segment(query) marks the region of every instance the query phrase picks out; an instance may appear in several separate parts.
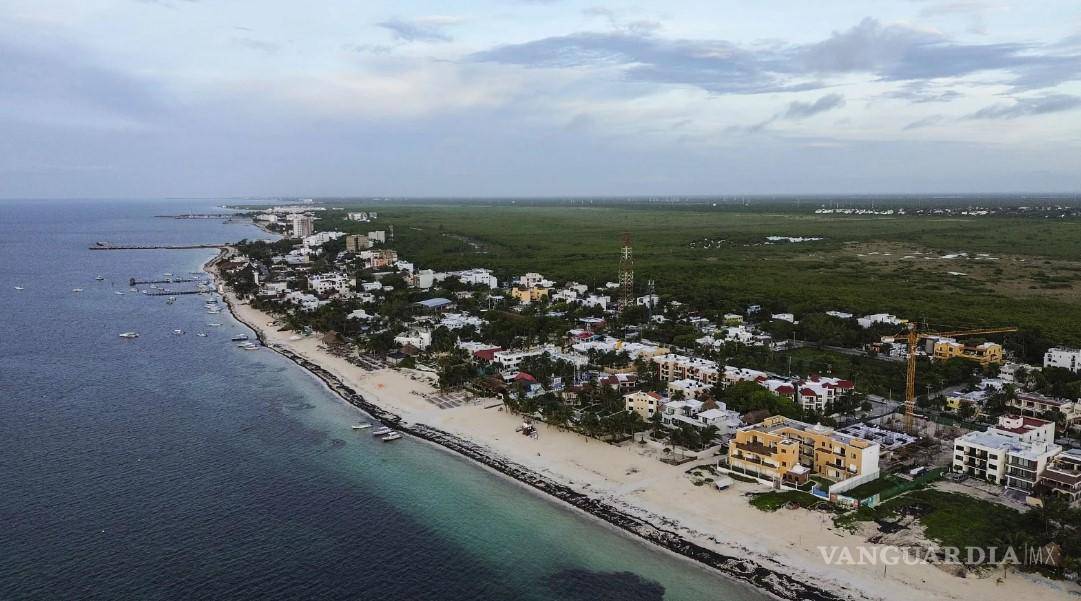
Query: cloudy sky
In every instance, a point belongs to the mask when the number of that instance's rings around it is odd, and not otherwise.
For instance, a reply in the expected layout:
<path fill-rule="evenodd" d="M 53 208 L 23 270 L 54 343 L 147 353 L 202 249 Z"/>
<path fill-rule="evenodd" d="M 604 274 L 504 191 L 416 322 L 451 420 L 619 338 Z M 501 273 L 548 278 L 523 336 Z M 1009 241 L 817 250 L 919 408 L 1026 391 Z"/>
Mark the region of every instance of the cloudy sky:
<path fill-rule="evenodd" d="M 567 0 L 479 0 L 472 2 L 383 2 L 371 0 L 4 0 L 0 16 L 0 197 L 83 197 L 304 195 L 485 196 L 1062 191 L 1081 191 L 1081 7 L 1076 0 L 909 0 L 578 2 Z"/>

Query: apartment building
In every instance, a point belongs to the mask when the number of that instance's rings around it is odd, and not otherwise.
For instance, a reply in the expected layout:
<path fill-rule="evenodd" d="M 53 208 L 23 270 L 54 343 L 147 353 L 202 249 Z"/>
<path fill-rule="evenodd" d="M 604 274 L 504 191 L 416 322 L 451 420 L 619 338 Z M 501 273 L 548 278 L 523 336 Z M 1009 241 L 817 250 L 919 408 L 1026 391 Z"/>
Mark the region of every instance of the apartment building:
<path fill-rule="evenodd" d="M 1042 494 L 1051 494 L 1063 497 L 1070 503 L 1076 505 L 1081 503 L 1081 449 L 1069 449 L 1056 456 L 1040 476 L 1037 487 L 1037 491 Z"/>
<path fill-rule="evenodd" d="M 661 395 L 655 392 L 638 391 L 623 395 L 626 411 L 636 413 L 646 420 L 650 420 L 655 415 L 662 410 L 665 400 Z"/>
<path fill-rule="evenodd" d="M 304 238 L 312 235 L 314 231 L 314 221 L 312 215 L 300 214 L 293 214 L 289 216 L 289 221 L 291 226 L 293 238 Z"/>
<path fill-rule="evenodd" d="M 349 281 L 342 273 L 330 273 L 314 275 L 308 277 L 308 285 L 311 290 L 319 294 L 338 293 L 346 293 L 349 289 Z"/>
<path fill-rule="evenodd" d="M 660 378 L 667 381 L 686 379 L 690 378 L 711 385 L 719 383 L 723 370 L 716 362 L 672 353 L 653 357 L 652 361 L 657 367 Z"/>
<path fill-rule="evenodd" d="M 1055 367 L 1067 369 L 1073 372 L 1081 372 L 1081 349 L 1077 349 L 1057 347 L 1051 348 L 1045 353 L 1043 367 Z"/>
<path fill-rule="evenodd" d="M 1034 491 L 1040 476 L 1054 457 L 1062 451 L 1062 447 L 1054 444 L 1054 423 L 1039 419 L 1021 416 L 1002 416 L 998 425 L 983 432 L 971 432 L 954 440 L 953 472 L 961 473 L 1015 490 L 1030 493 Z"/>
<path fill-rule="evenodd" d="M 370 239 L 364 235 L 355 234 L 346 236 L 346 250 L 349 252 L 359 252 L 367 249 L 371 247 Z"/>
<path fill-rule="evenodd" d="M 1030 392 L 1019 392 L 1008 404 L 1016 409 L 1023 415 L 1042 417 L 1051 417 L 1061 415 L 1068 428 L 1078 428 L 1081 424 L 1081 403 L 1067 399 L 1056 398 Z"/>
<path fill-rule="evenodd" d="M 977 344 L 965 344 L 951 338 L 939 338 L 931 341 L 932 349 L 931 349 L 934 360 L 948 360 L 954 358 L 962 358 L 978 362 L 982 365 L 998 364 L 1003 362 L 1003 347 L 995 342 L 985 342 Z"/>
<path fill-rule="evenodd" d="M 712 386 L 697 380 L 688 378 L 684 379 L 670 381 L 667 386 L 667 390 L 669 397 L 676 397 L 677 393 L 681 393 L 684 400 L 693 399 L 698 399 L 699 396 L 711 390 Z"/>
<path fill-rule="evenodd" d="M 879 473 L 880 444 L 871 441 L 841 433 L 823 425 L 812 425 L 781 416 L 772 416 L 759 423 L 739 428 L 730 442 L 727 460 L 729 470 L 764 480 L 796 485 L 804 483 L 813 474 L 835 481 L 858 477 L 875 478 Z"/>
<path fill-rule="evenodd" d="M 538 286 L 526 287 L 521 287 L 517 286 L 511 289 L 511 296 L 523 304 L 529 304 L 548 297 L 549 289 Z"/>

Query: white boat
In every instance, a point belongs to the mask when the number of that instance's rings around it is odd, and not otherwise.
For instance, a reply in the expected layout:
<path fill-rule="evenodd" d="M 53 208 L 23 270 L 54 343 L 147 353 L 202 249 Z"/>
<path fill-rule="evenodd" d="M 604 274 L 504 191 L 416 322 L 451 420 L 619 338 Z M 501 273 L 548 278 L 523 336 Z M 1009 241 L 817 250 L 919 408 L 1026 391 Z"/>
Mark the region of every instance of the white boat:
<path fill-rule="evenodd" d="M 177 335 L 181 335 L 185 333 L 184 332 L 182 329 L 174 329 L 173 332 L 173 334 Z"/>
<path fill-rule="evenodd" d="M 202 337 L 207 337 L 207 334 L 203 332 L 199 332 L 198 334 L 197 332 L 197 336 Z"/>
<path fill-rule="evenodd" d="M 174 274 L 170 273 L 164 273 L 163 275 L 166 277 L 170 277 Z"/>
<path fill-rule="evenodd" d="M 130 290 L 128 291 L 133 292 L 138 292 L 138 289 L 133 287 L 128 289 Z"/>
<path fill-rule="evenodd" d="M 105 278 L 101 275 L 97 275 L 99 276 L 96 276 L 95 280 L 99 281 L 103 281 Z"/>
<path fill-rule="evenodd" d="M 383 442 L 389 442 L 403 438 L 401 434 L 396 432 L 391 433 L 381 437 Z"/>
<path fill-rule="evenodd" d="M 73 291 L 72 292 L 78 293 L 83 292 L 83 289 L 81 288 L 75 288 L 71 290 Z"/>
<path fill-rule="evenodd" d="M 140 335 L 139 334 L 135 332 L 126 332 L 119 334 L 119 337 L 127 339 L 132 339 L 136 338 Z"/>
<path fill-rule="evenodd" d="M 359 423 L 352 426 L 352 430 L 361 430 L 370 428 L 373 426 L 369 423 Z"/>
<path fill-rule="evenodd" d="M 239 335 L 235 335 L 230 339 L 233 341 L 247 341 L 249 337 L 245 334 L 237 334 Z"/>
<path fill-rule="evenodd" d="M 257 344 L 250 342 L 237 345 L 238 348 L 245 350 L 256 350 L 260 348 Z"/>
<path fill-rule="evenodd" d="M 219 327 L 223 324 L 214 322 L 215 323 L 208 323 L 207 325 L 210 327 Z"/>
<path fill-rule="evenodd" d="M 385 427 L 381 427 L 381 428 L 374 430 L 372 433 L 373 436 L 381 436 L 395 432 L 391 428 Z"/>
<path fill-rule="evenodd" d="M 24 287 L 20 286 L 14 286 L 15 290 L 20 291 L 24 290 Z"/>
<path fill-rule="evenodd" d="M 119 295 L 124 295 L 125 293 L 121 291 L 114 291 L 114 294 Z"/>

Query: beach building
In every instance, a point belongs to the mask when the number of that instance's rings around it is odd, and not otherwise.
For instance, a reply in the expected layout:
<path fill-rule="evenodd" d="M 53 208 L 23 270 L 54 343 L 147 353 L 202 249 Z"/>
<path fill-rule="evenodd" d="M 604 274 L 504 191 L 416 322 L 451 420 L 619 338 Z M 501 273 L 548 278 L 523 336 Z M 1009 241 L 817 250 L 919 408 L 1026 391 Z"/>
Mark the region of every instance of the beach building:
<path fill-rule="evenodd" d="M 954 440 L 953 472 L 961 473 L 1012 489 L 1030 493 L 1034 490 L 1040 474 L 1045 470 L 1051 459 L 1061 452 L 1062 448 L 1054 443 L 1054 423 L 1030 417 L 1018 416 L 1001 416 L 998 424 L 984 432 L 971 432 Z"/>
<path fill-rule="evenodd" d="M 727 460 L 729 470 L 767 481 L 796 485 L 804 483 L 813 474 L 835 481 L 857 478 L 871 480 L 879 476 L 879 444 L 860 438 L 841 433 L 822 425 L 811 425 L 781 416 L 772 416 L 759 423 L 739 428 L 730 442 Z"/>
<path fill-rule="evenodd" d="M 1051 463 L 1040 475 L 1037 485 L 1037 493 L 1057 495 L 1074 505 L 1081 505 L 1081 449 L 1068 449 L 1053 458 Z"/>
<path fill-rule="evenodd" d="M 667 399 L 655 392 L 649 391 L 638 391 L 623 395 L 626 411 L 637 413 L 644 419 L 648 421 L 661 411 Z"/>

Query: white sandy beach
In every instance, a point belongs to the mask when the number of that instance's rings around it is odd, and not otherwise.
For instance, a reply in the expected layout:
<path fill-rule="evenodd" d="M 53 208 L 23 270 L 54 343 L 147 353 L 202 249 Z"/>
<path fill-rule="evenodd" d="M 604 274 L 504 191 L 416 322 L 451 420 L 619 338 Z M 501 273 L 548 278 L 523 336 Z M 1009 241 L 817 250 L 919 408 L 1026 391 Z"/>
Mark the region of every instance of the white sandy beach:
<path fill-rule="evenodd" d="M 624 511 L 676 532 L 699 545 L 727 554 L 751 559 L 772 570 L 792 574 L 817 587 L 864 598 L 909 601 L 913 599 L 958 599 L 988 601 L 1077 598 L 1064 584 L 1011 571 L 1004 580 L 1000 570 L 981 577 L 959 578 L 931 565 L 890 565 L 883 574 L 883 566 L 827 565 L 818 547 L 836 545 L 855 547 L 869 544 L 859 535 L 833 530 L 828 515 L 804 510 L 781 510 L 768 514 L 752 507 L 743 494 L 764 489 L 760 486 L 740 483 L 721 493 L 708 486 L 695 486 L 685 473 L 693 464 L 672 467 L 646 455 L 634 445 L 619 447 L 541 425 L 538 438 L 528 438 L 514 432 L 522 418 L 491 407 L 493 401 L 442 409 L 420 396 L 436 391 L 421 378 L 415 379 L 396 369 L 366 371 L 322 350 L 318 335 L 293 341 L 295 333 L 278 331 L 271 316 L 229 298 L 237 318 L 260 330 L 268 344 L 277 344 L 323 367 L 375 404 L 399 415 L 407 422 L 433 426 L 485 447 L 492 452 L 593 497 L 599 497 Z"/>

